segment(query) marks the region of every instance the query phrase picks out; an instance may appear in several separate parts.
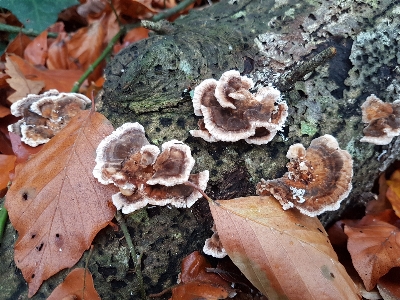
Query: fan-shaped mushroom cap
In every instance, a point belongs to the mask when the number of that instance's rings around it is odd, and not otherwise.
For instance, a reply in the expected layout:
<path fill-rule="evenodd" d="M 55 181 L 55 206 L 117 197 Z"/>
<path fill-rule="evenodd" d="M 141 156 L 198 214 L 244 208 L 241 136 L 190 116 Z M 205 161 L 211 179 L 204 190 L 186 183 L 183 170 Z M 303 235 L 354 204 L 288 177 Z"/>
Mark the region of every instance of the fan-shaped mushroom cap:
<path fill-rule="evenodd" d="M 379 145 L 385 145 L 390 143 L 394 137 L 400 135 L 400 100 L 397 100 L 392 103 L 386 103 L 381 100 L 372 94 L 371 96 L 367 97 L 366 101 L 362 105 L 362 121 L 368 124 L 366 128 L 364 128 L 363 132 L 365 136 L 359 141 L 363 142 L 367 142 Z"/>
<path fill-rule="evenodd" d="M 215 95 L 221 107 L 228 108 L 236 109 L 236 105 L 237 101 L 242 101 L 247 99 L 251 95 L 249 91 L 254 85 L 253 81 L 251 79 L 244 76 L 240 76 L 239 72 L 235 70 L 229 70 L 231 71 L 224 72 L 218 82 L 215 89 Z"/>
<path fill-rule="evenodd" d="M 215 223 L 212 228 L 213 234 L 210 238 L 206 239 L 205 243 L 203 247 L 203 252 L 208 255 L 212 256 L 216 258 L 222 258 L 226 256 L 227 254 L 226 250 L 223 247 L 221 242 L 217 230 L 216 232 Z"/>
<path fill-rule="evenodd" d="M 194 109 L 194 112 L 196 116 L 202 116 L 201 108 L 202 102 L 208 103 L 208 102 L 217 100 L 215 99 L 214 93 L 217 83 L 218 82 L 214 79 L 207 79 L 203 81 L 194 89 L 194 92 L 192 100 L 192 101 Z"/>
<path fill-rule="evenodd" d="M 23 142 L 33 147 L 46 143 L 66 125 L 76 115 L 78 111 L 85 109 L 91 102 L 87 97 L 81 94 L 73 93 L 60 93 L 54 89 L 46 92 L 40 95 L 36 95 L 32 94 L 12 104 L 11 109 L 11 113 L 15 116 L 24 117 L 16 123 L 9 125 L 8 130 L 20 135 Z"/>
<path fill-rule="evenodd" d="M 158 157 L 153 167 L 155 171 L 155 173 L 150 180 L 146 183 L 152 185 L 159 184 L 167 186 L 172 186 L 186 182 L 194 165 L 195 161 L 191 155 L 190 147 L 179 141 L 175 140 L 172 140 L 167 142 L 162 145 L 162 153 Z"/>
<path fill-rule="evenodd" d="M 136 191 L 131 196 L 125 196 L 121 193 L 113 194 L 112 200 L 117 209 L 121 209 L 124 214 L 130 213 L 144 207 L 148 204 L 163 206 L 170 204 L 176 207 L 191 207 L 198 199 L 202 197 L 201 193 L 192 187 L 187 185 L 181 184 L 167 187 L 167 186 L 156 184 L 158 185 L 140 185 Z M 197 185 L 203 192 L 206 188 L 209 176 L 209 172 L 207 170 L 196 174 L 189 175 L 189 181 Z"/>
<path fill-rule="evenodd" d="M 195 94 L 193 98 L 193 103 L 195 114 L 199 116 L 204 116 L 204 119 L 199 122 L 199 130 L 193 130 L 189 132 L 194 136 L 202 138 L 209 142 L 221 141 L 234 142 L 244 138 L 248 143 L 261 144 L 266 144 L 274 137 L 277 131 L 281 130 L 287 117 L 287 112 L 288 108 L 285 102 L 280 100 L 280 92 L 272 87 L 268 87 L 260 88 L 257 94 L 253 95 L 248 89 L 252 87 L 253 83 L 249 78 L 241 77 L 238 71 L 228 71 L 223 74 L 218 82 L 213 79 L 208 79 L 202 82 L 195 90 Z M 212 89 L 215 89 L 215 95 L 212 94 Z"/>
<path fill-rule="evenodd" d="M 123 189 L 132 189 L 136 186 L 133 182 L 129 183 L 131 173 L 147 167 L 148 160 L 154 160 L 157 155 L 157 146 L 151 146 L 145 136 L 145 132 L 143 126 L 138 123 L 125 123 L 111 134 L 101 141 L 96 151 L 96 165 L 93 171 L 94 177 L 98 179 L 100 183 L 105 184 L 113 183 Z M 152 172 L 147 179 L 152 176 Z"/>
<path fill-rule="evenodd" d="M 262 180 L 257 186 L 257 193 L 260 195 L 268 195 L 272 194 L 281 204 L 284 210 L 295 207 L 305 214 L 311 216 L 316 216 L 326 211 L 335 210 L 339 208 L 341 201 L 347 197 L 352 187 L 351 182 L 353 173 L 352 166 L 352 159 L 347 151 L 340 149 L 336 139 L 330 135 L 325 135 L 312 141 L 307 151 L 302 144 L 291 145 L 286 156 L 291 160 L 287 165 L 288 171 L 282 178 L 271 180 Z"/>

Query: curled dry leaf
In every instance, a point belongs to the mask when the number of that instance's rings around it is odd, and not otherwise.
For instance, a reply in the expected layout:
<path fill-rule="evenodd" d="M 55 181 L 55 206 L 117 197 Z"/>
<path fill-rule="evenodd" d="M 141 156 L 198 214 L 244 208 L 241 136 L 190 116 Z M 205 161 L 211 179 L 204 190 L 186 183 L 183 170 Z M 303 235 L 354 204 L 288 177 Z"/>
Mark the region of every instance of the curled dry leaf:
<path fill-rule="evenodd" d="M 25 279 L 29 284 L 29 298 L 36 293 L 43 281 L 63 269 L 73 266 L 80 258 L 83 252 L 90 246 L 95 235 L 110 222 L 116 210 L 110 202 L 111 196 L 115 191 L 113 187 L 101 185 L 92 175 L 95 162 L 95 149 L 102 139 L 113 131 L 113 127 L 103 115 L 90 111 L 81 111 L 67 126 L 44 146 L 41 151 L 25 163 L 17 166 L 16 171 L 17 176 L 7 194 L 5 205 L 9 213 L 10 219 L 19 236 L 15 246 L 15 260 L 17 267 L 21 269 Z"/>
<path fill-rule="evenodd" d="M 400 263 L 399 259 L 400 253 L 400 235 L 399 228 L 386 222 L 372 216 L 365 216 L 357 225 L 345 225 L 344 230 L 348 237 L 348 242 L 347 247 L 352 259 L 353 264 L 363 281 L 367 291 L 373 289 L 380 278 L 387 273 L 392 267 L 400 267 Z"/>
<path fill-rule="evenodd" d="M 235 294 L 234 290 L 230 287 L 230 283 L 226 281 L 216 274 L 207 272 L 205 268 L 210 268 L 211 264 L 197 251 L 190 254 L 183 259 L 181 265 L 181 272 L 179 276 L 180 284 L 172 289 L 172 296 L 171 300 L 179 300 L 177 299 L 186 300 L 205 299 L 212 300 L 225 299 L 229 296 L 233 296 Z"/>
<path fill-rule="evenodd" d="M 66 299 L 76 299 L 97 300 L 101 300 L 97 292 L 94 287 L 93 279 L 91 273 L 83 268 L 76 268 L 69 273 L 65 279 L 50 295 L 46 300 L 55 300 L 64 299 L 68 297 L 71 297 Z"/>
<path fill-rule="evenodd" d="M 269 299 L 360 299 L 355 286 L 343 267 L 339 262 L 322 225 L 316 217 L 311 218 L 293 210 L 284 211 L 278 202 L 273 197 L 267 196 L 257 197 L 253 196 L 225 201 L 216 201 L 218 205 L 211 203 L 210 208 L 222 243 L 229 256 L 247 278 Z"/>

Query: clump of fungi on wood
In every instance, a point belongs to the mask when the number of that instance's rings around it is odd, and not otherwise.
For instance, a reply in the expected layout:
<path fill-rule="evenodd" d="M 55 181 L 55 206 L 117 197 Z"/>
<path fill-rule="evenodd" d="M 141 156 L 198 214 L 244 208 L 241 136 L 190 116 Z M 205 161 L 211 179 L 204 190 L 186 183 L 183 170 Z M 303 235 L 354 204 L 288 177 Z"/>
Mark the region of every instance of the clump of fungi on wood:
<path fill-rule="evenodd" d="M 138 123 L 125 123 L 102 141 L 97 148 L 96 165 L 93 171 L 93 175 L 101 184 L 108 184 L 112 183 L 118 187 L 120 191 L 112 196 L 113 204 L 125 214 L 131 213 L 149 204 L 164 206 L 170 204 L 176 207 L 191 207 L 202 195 L 200 191 L 204 191 L 207 185 L 209 174 L 207 170 L 196 174 L 190 174 L 195 162 L 191 154 L 190 147 L 177 140 L 172 140 L 163 144 L 161 154 L 158 147 L 149 143 L 146 137 L 143 126 Z"/>
<path fill-rule="evenodd" d="M 198 121 L 199 129 L 190 131 L 192 136 L 202 138 L 208 142 L 215 142 L 219 141 L 234 142 L 244 139 L 248 143 L 261 145 L 269 142 L 282 129 L 288 115 L 286 102 L 281 100 L 280 91 L 270 86 L 260 88 L 255 95 L 249 91 L 254 85 L 251 79 L 241 75 L 238 71 L 231 70 L 224 73 L 218 81 L 214 79 L 207 79 L 200 83 L 195 89 L 192 101 L 195 115 L 204 117 Z"/>
<path fill-rule="evenodd" d="M 17 117 L 23 117 L 19 121 L 8 126 L 8 130 L 20 136 L 21 141 L 32 147 L 46 143 L 63 128 L 67 125 L 72 118 L 81 110 L 85 110 L 92 100 L 79 93 L 60 93 L 56 90 L 52 89 L 40 95 L 30 94 L 26 97 L 16 102 L 11 105 L 11 113 Z"/>
<path fill-rule="evenodd" d="M 400 100 L 397 100 L 392 103 L 386 103 L 381 100 L 372 93 L 361 106 L 362 112 L 362 120 L 367 126 L 363 129 L 364 137 L 359 141 L 366 142 L 378 145 L 386 145 L 390 143 L 394 137 L 400 135 Z"/>

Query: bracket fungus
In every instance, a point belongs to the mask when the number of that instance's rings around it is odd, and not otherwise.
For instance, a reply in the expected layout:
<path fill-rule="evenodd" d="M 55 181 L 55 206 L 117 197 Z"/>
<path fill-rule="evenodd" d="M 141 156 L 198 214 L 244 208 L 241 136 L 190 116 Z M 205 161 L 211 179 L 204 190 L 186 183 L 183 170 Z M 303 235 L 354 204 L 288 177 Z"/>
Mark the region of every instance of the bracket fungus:
<path fill-rule="evenodd" d="M 267 180 L 262 179 L 257 185 L 257 193 L 260 195 L 273 195 L 280 203 L 285 210 L 290 208 L 295 207 L 302 213 L 312 217 L 320 214 L 324 212 L 338 209 L 342 200 L 346 198 L 350 192 L 352 186 L 351 182 L 353 173 L 351 156 L 347 151 L 340 149 L 336 139 L 330 135 L 325 135 L 313 140 L 307 150 L 306 150 L 302 144 L 295 144 L 290 147 L 287 153 L 287 158 L 291 159 L 287 165 L 288 171 L 282 178 Z"/>
<path fill-rule="evenodd" d="M 225 249 L 224 249 L 219 237 L 215 224 L 214 224 L 212 228 L 213 234 L 210 238 L 206 239 L 205 243 L 203 247 L 203 252 L 208 255 L 212 256 L 216 258 L 222 258 L 228 255 L 227 254 L 227 253 Z"/>
<path fill-rule="evenodd" d="M 63 128 L 67 125 L 70 120 L 76 115 L 78 111 L 83 110 L 91 103 L 91 100 L 82 94 L 74 93 L 60 93 L 56 90 L 52 89 L 40 95 L 30 94 L 26 97 L 16 102 L 11 105 L 11 113 L 17 117 L 23 117 L 18 122 L 8 126 L 9 131 L 21 136 L 22 141 L 32 147 L 46 143 Z"/>
<path fill-rule="evenodd" d="M 223 73 L 219 81 L 212 79 L 207 79 L 200 83 L 195 89 L 192 101 L 195 115 L 204 117 L 198 123 L 199 129 L 190 131 L 191 135 L 195 137 L 200 137 L 209 142 L 223 141 L 230 142 L 235 142 L 243 138 L 248 143 L 261 145 L 269 142 L 283 126 L 286 120 L 288 113 L 288 108 L 286 102 L 281 100 L 280 91 L 270 86 L 259 89 L 255 95 L 248 90 L 253 87 L 253 83 L 251 79 L 240 75 L 238 71 L 231 70 Z"/>
<path fill-rule="evenodd" d="M 386 145 L 390 143 L 394 137 L 400 135 L 400 100 L 397 100 L 392 103 L 385 103 L 373 94 L 371 94 L 362 105 L 362 121 L 368 125 L 364 128 L 363 132 L 365 136 L 359 141 L 366 142 L 378 145 Z"/>
<path fill-rule="evenodd" d="M 143 126 L 138 123 L 125 123 L 102 141 L 97 148 L 96 165 L 92 174 L 103 184 L 114 183 L 121 191 L 112 196 L 112 200 L 117 209 L 122 209 L 123 213 L 128 214 L 149 204 L 164 206 L 170 204 L 176 207 L 190 207 L 202 196 L 200 192 L 191 186 L 184 183 L 190 181 L 204 191 L 207 185 L 209 174 L 207 170 L 196 174 L 190 174 L 195 162 L 191 154 L 190 147 L 177 140 L 172 140 L 163 144 L 161 154 L 158 147 L 149 143 L 146 137 Z"/>

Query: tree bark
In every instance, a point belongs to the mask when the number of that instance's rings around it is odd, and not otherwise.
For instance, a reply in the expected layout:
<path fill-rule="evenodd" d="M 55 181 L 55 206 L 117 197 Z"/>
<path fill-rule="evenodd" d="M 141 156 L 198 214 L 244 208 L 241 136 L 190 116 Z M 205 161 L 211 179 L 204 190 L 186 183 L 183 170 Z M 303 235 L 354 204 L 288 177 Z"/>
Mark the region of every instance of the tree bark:
<path fill-rule="evenodd" d="M 359 142 L 363 128 L 360 106 L 372 92 L 384 101 L 391 102 L 399 97 L 399 18 L 400 4 L 393 4 L 391 0 L 367 1 L 320 0 L 316 1 L 229 0 L 214 4 L 202 10 L 194 11 L 147 39 L 131 45 L 111 60 L 105 71 L 106 81 L 99 105 L 102 113 L 117 127 L 126 122 L 139 122 L 144 126 L 150 142 L 159 146 L 166 141 L 176 138 L 190 145 L 196 164 L 193 172 L 209 169 L 210 179 L 206 193 L 215 199 L 226 199 L 255 194 L 255 185 L 261 178 L 270 179 L 282 176 L 286 171 L 286 153 L 290 144 L 301 143 L 307 147 L 312 139 L 324 134 L 331 134 L 337 138 L 341 148 L 348 150 L 354 160 L 353 190 L 338 211 L 324 214 L 320 218 L 325 226 L 342 217 L 358 217 L 363 211 L 378 174 L 387 168 L 399 155 L 400 138 L 385 146 L 376 146 Z M 280 86 L 289 107 L 289 115 L 284 132 L 265 146 L 249 145 L 243 141 L 210 143 L 190 136 L 189 130 L 198 128 L 188 90 L 207 78 L 218 78 L 227 70 L 236 69 L 256 81 L 256 88 L 271 83 L 278 85 L 280 75 L 294 68 L 301 61 L 306 61 L 330 46 L 336 46 L 337 56 L 294 83 Z M 181 259 L 194 250 L 200 250 L 204 241 L 211 233 L 212 220 L 206 201 L 200 200 L 190 210 L 164 207 L 149 207 L 127 217 L 127 224 L 138 251 L 143 253 L 142 266 L 147 293 L 155 293 L 176 283 Z M 94 275 L 96 288 L 103 299 L 138 299 L 137 283 L 126 245 L 121 233 L 108 228 L 94 240 L 94 253 L 88 268 Z M 10 299 L 26 296 L 26 286 L 19 271 L 15 272 L 11 249 L 16 237 L 9 225 L 0 252 L 0 269 L 5 270 L 0 276 L 0 294 Z M 44 299 L 65 276 L 65 270 L 46 282 L 34 299 Z M 83 267 L 86 254 L 78 265 Z"/>

